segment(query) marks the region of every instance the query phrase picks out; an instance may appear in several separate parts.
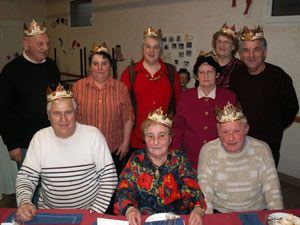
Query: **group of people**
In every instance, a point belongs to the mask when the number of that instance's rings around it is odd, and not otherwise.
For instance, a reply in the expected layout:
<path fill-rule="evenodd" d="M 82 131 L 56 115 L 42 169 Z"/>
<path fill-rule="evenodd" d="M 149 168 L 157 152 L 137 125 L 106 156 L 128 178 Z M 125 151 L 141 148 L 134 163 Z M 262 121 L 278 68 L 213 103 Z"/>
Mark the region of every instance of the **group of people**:
<path fill-rule="evenodd" d="M 9 152 L 11 159 L 16 161 L 21 167 L 17 176 L 16 189 L 18 212 L 25 220 L 29 220 L 37 213 L 32 201 L 34 191 L 38 186 L 38 208 L 81 208 L 104 214 L 111 205 L 115 214 L 125 215 L 131 225 L 141 225 L 141 215 L 170 211 L 179 214 L 190 214 L 189 225 L 203 224 L 204 213 L 243 211 L 284 208 L 276 169 L 279 159 L 279 152 L 283 131 L 293 120 L 298 111 L 298 100 L 290 77 L 280 68 L 265 62 L 267 47 L 261 26 L 253 29 L 244 28 L 238 36 L 233 26 L 229 27 L 225 24 L 214 34 L 212 43 L 216 56 L 202 52 L 197 59 L 193 71 L 199 86 L 185 90 L 190 77 L 188 70 L 176 71 L 176 67 L 161 60 L 163 48 L 162 33 L 150 27 L 145 31 L 142 46 L 142 58 L 138 63 L 128 66 L 122 74 L 120 81 L 111 77 L 112 58 L 105 43 L 93 46 L 89 57 L 90 75 L 76 82 L 70 91 L 61 86 L 57 65 L 47 56 L 49 48 L 49 41 L 45 24 L 40 26 L 33 20 L 29 27 L 24 26 L 24 53 L 5 66 L 0 76 L 0 103 L 6 107 L 0 107 L 0 132 Z M 240 53 L 241 61 L 235 58 L 236 51 Z"/>

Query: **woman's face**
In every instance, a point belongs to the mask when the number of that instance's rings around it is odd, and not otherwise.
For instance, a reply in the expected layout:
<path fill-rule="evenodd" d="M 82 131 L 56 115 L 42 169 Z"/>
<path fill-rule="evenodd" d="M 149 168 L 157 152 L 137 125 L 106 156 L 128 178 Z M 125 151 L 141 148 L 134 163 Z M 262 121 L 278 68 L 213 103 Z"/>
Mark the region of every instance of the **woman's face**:
<path fill-rule="evenodd" d="M 167 154 L 169 146 L 171 143 L 171 137 L 169 133 L 169 128 L 166 126 L 161 124 L 155 123 L 147 127 L 145 131 L 145 140 L 148 151 L 150 158 L 155 159 L 163 159 Z"/>
<path fill-rule="evenodd" d="M 98 54 L 94 54 L 92 57 L 91 62 L 91 73 L 96 83 L 101 85 L 105 84 L 107 80 L 110 75 L 110 64 L 109 60 Z"/>
<path fill-rule="evenodd" d="M 156 39 L 149 37 L 151 38 L 146 38 L 148 39 L 144 42 L 143 51 L 143 56 L 145 61 L 150 64 L 157 62 L 160 56 L 160 43 Z"/>
<path fill-rule="evenodd" d="M 198 73 L 197 75 L 200 87 L 205 88 L 213 88 L 217 85 L 215 84 L 216 78 L 216 72 L 215 68 L 207 63 L 203 63 L 198 69 Z"/>
<path fill-rule="evenodd" d="M 234 49 L 233 41 L 229 38 L 223 35 L 219 35 L 218 39 L 216 41 L 216 53 L 218 57 L 224 57 L 222 58 L 232 57 L 232 52 Z"/>

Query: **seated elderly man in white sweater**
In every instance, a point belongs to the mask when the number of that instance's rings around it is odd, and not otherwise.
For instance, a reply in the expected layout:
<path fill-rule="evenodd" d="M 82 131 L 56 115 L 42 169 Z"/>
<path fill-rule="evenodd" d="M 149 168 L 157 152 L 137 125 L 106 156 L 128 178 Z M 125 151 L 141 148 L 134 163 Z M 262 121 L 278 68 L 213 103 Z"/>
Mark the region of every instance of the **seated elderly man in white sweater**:
<path fill-rule="evenodd" d="M 75 122 L 76 114 L 76 102 L 74 101 L 72 92 L 65 90 L 63 86 L 59 85 L 54 93 L 48 89 L 47 98 L 48 102 L 47 107 L 47 111 L 51 126 L 43 129 L 37 132 L 32 139 L 24 162 L 17 176 L 16 185 L 16 192 L 18 208 L 17 212 L 25 221 L 30 220 L 35 216 L 36 210 L 32 202 L 32 197 L 37 186 L 40 177 L 41 179 L 41 186 L 39 192 L 38 207 L 45 209 L 60 209 L 64 208 L 83 209 L 88 209 L 100 213 L 105 213 L 117 184 L 118 180 L 114 164 L 108 147 L 104 137 L 98 129 L 94 127 L 80 124 Z"/>
<path fill-rule="evenodd" d="M 223 110 L 216 108 L 216 115 L 219 138 L 212 141 L 203 146 L 199 154 L 198 169 L 198 177 L 199 183 L 204 194 L 207 205 L 206 213 L 248 211 L 255 211 L 267 209 L 270 210 L 276 210 L 283 209 L 283 204 L 280 186 L 276 169 L 270 148 L 265 142 L 255 139 L 247 135 L 249 127 L 241 109 L 239 105 L 236 107 L 229 103 L 225 106 Z"/>

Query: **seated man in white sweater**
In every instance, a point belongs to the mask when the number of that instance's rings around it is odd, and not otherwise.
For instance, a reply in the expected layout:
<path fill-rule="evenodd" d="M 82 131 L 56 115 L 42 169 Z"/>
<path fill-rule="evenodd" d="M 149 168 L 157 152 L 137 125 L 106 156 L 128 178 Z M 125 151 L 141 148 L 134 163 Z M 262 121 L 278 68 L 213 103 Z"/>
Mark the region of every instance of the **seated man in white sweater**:
<path fill-rule="evenodd" d="M 41 179 L 41 186 L 39 192 L 38 207 L 45 209 L 59 209 L 63 208 L 86 209 L 100 213 L 105 213 L 117 184 L 118 180 L 114 164 L 108 147 L 104 137 L 98 129 L 94 127 L 80 124 L 75 122 L 76 114 L 76 102 L 74 101 L 72 92 L 66 91 L 63 87 L 59 85 L 54 93 L 48 89 L 47 98 L 48 102 L 47 107 L 47 111 L 51 126 L 43 129 L 37 132 L 32 139 L 24 162 L 17 176 L 16 185 L 16 192 L 18 208 L 17 212 L 25 221 L 30 220 L 35 214 L 36 210 L 32 203 L 32 197 L 37 186 L 40 177 Z"/>
<path fill-rule="evenodd" d="M 198 169 L 198 178 L 200 186 L 204 194 L 207 205 L 207 213 L 221 212 L 254 211 L 268 209 L 278 210 L 283 208 L 283 204 L 280 186 L 276 169 L 270 148 L 265 142 L 255 139 L 247 135 L 249 127 L 240 107 L 235 107 L 228 102 L 223 111 L 216 107 L 216 115 L 219 138 L 212 141 L 203 146 L 199 154 Z"/>

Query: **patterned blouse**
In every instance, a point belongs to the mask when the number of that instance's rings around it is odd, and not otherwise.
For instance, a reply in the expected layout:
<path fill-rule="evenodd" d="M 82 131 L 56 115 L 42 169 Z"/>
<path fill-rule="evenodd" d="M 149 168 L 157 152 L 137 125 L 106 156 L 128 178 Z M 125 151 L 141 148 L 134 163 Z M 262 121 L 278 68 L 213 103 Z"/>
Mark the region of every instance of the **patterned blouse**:
<path fill-rule="evenodd" d="M 226 65 L 222 67 L 221 66 L 221 71 L 219 76 L 216 80 L 216 85 L 217 87 L 228 88 L 229 86 L 230 78 L 233 71 L 238 68 L 242 66 L 243 66 L 243 62 L 238 59 L 234 57 L 233 57 L 230 62 Z"/>
<path fill-rule="evenodd" d="M 173 212 L 177 214 L 189 214 L 195 205 L 200 205 L 205 211 L 206 205 L 204 198 L 197 180 L 197 173 L 192 167 L 184 152 L 179 150 L 175 150 L 170 148 L 168 152 L 167 161 L 157 169 L 152 163 L 148 154 L 147 149 L 142 149 L 134 152 L 120 176 L 120 181 L 117 189 L 116 200 L 114 207 L 115 214 L 120 214 L 125 215 L 126 211 L 130 206 L 134 206 L 140 211 L 142 215 L 146 215 L 163 212 Z"/>

